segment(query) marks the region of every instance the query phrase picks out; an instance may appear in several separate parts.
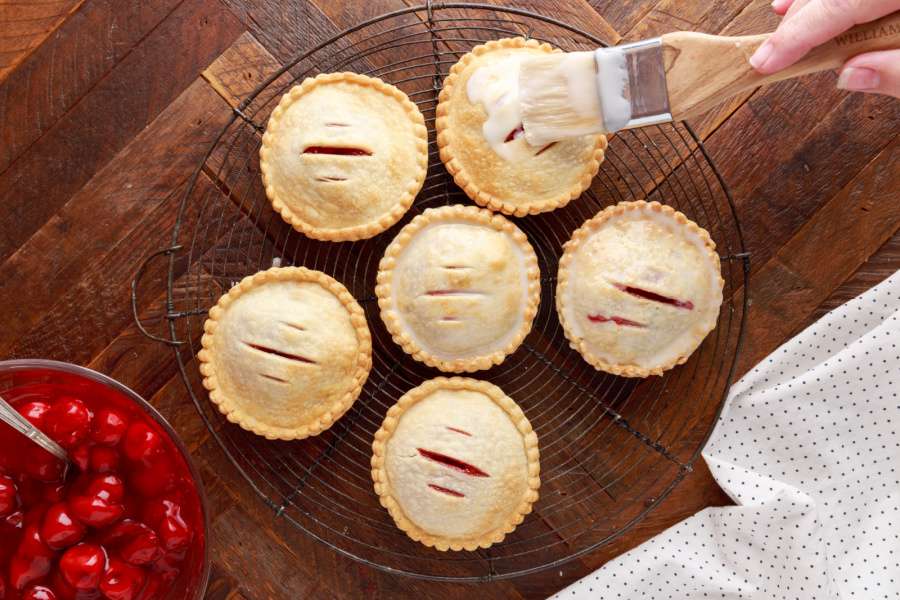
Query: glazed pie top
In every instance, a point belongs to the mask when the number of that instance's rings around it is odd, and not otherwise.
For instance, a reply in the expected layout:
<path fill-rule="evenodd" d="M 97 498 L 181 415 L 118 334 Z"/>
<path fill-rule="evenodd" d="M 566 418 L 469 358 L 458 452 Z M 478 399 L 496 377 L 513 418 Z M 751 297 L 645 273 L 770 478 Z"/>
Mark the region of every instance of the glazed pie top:
<path fill-rule="evenodd" d="M 567 337 L 573 346 L 597 369 L 624 376 L 644 376 L 656 374 L 684 362 L 716 324 L 722 297 L 723 280 L 720 274 L 720 262 L 709 233 L 669 206 L 640 201 L 622 203 L 605 209 L 578 229 L 567 244 L 560 263 L 557 296 L 557 309 Z"/>
<path fill-rule="evenodd" d="M 266 192 L 276 211 L 297 230 L 313 238 L 325 240 L 353 240 L 371 237 L 396 223 L 408 209 L 423 184 L 427 167 L 427 133 L 421 113 L 402 91 L 378 79 L 352 73 L 331 73 L 307 79 L 284 95 L 270 117 L 260 151 L 260 166 Z"/>
<path fill-rule="evenodd" d="M 552 210 L 579 196 L 589 185 L 603 158 L 607 140 L 602 134 L 569 139 L 540 147 L 529 146 L 522 134 L 518 95 L 518 74 L 520 61 L 524 56 L 554 52 L 551 46 L 522 38 L 509 38 L 490 42 L 476 47 L 453 66 L 440 94 L 436 120 L 437 138 L 441 158 L 457 184 L 478 204 L 508 214 L 519 216 Z"/>
<path fill-rule="evenodd" d="M 299 439 L 320 433 L 346 412 L 356 399 L 371 367 L 371 339 L 363 311 L 344 286 L 323 273 L 302 268 L 287 267 L 270 269 L 247 277 L 220 298 L 205 324 L 199 360 L 204 386 L 209 390 L 211 399 L 228 419 L 248 430 L 271 439 Z"/>
<path fill-rule="evenodd" d="M 507 219 L 477 207 L 450 206 L 426 211 L 404 227 L 388 248 L 380 264 L 376 291 L 383 320 L 395 341 L 416 359 L 445 371 L 457 372 L 484 369 L 499 363 L 518 347 L 531 328 L 540 298 L 540 275 L 535 254 L 523 233 Z"/>
<path fill-rule="evenodd" d="M 433 379 L 408 392 L 389 410 L 373 444 L 372 472 L 376 492 L 398 526 L 414 540 L 441 550 L 473 550 L 500 541 L 520 523 L 538 497 L 540 464 L 537 437 L 521 409 L 497 387 L 484 381 L 456 377 Z"/>

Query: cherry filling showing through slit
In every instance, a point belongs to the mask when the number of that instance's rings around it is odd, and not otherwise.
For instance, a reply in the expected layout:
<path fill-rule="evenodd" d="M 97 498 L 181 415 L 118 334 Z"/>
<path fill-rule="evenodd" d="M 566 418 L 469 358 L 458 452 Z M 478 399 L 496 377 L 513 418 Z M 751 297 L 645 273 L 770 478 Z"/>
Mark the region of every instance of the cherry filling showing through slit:
<path fill-rule="evenodd" d="M 608 317 L 597 314 L 595 315 L 588 315 L 588 319 L 592 322 L 597 323 L 605 323 L 610 322 L 622 326 L 641 328 L 646 328 L 644 324 L 619 316 L 614 316 Z"/>
<path fill-rule="evenodd" d="M 463 289 L 443 289 L 439 290 L 430 290 L 426 291 L 425 295 L 430 296 L 449 296 L 474 295 L 483 295 L 483 293 L 478 291 L 469 290 Z"/>
<path fill-rule="evenodd" d="M 422 448 L 417 448 L 419 454 L 425 458 L 444 465 L 445 466 L 454 469 L 471 476 L 478 477 L 490 477 L 490 475 L 475 466 L 458 459 L 436 452 Z"/>
<path fill-rule="evenodd" d="M 289 353 L 257 344 L 243 342 L 249 347 L 262 352 L 281 357 L 286 359 L 309 364 L 317 364 L 317 362 L 313 360 L 303 356 Z"/>
<path fill-rule="evenodd" d="M 446 426 L 446 429 L 463 435 L 471 437 L 472 434 L 466 431 L 453 427 L 450 426 Z"/>
<path fill-rule="evenodd" d="M 371 156 L 372 152 L 362 148 L 350 147 L 322 146 L 308 146 L 303 150 L 303 154 L 324 154 L 337 155 L 360 156 Z"/>
<path fill-rule="evenodd" d="M 427 486 L 435 490 L 451 496 L 458 497 L 465 497 L 465 494 L 445 487 L 430 483 Z"/>
<path fill-rule="evenodd" d="M 524 124 L 519 124 L 516 128 L 509 132 L 509 133 L 504 140 L 504 143 L 509 143 L 515 140 L 524 135 Z M 538 156 L 556 144 L 558 142 L 551 142 L 538 150 L 533 156 Z"/>
<path fill-rule="evenodd" d="M 523 124 L 519 124 L 516 128 L 509 132 L 509 133 L 504 140 L 504 143 L 508 143 L 524 135 L 524 128 Z"/>
<path fill-rule="evenodd" d="M 651 291 L 631 286 L 619 284 L 615 284 L 616 288 L 629 294 L 645 299 L 687 310 L 691 310 L 695 307 L 692 302 L 688 300 L 681 300 L 661 295 Z"/>

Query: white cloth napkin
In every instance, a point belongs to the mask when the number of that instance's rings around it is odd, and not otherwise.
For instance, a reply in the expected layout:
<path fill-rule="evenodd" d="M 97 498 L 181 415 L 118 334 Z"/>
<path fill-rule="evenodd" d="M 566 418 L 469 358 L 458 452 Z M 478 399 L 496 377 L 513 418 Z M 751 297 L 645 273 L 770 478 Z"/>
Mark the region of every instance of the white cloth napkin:
<path fill-rule="evenodd" d="M 729 599 L 900 599 L 900 270 L 891 278 L 832 312 L 781 347 L 733 386 L 720 420 L 703 454 L 716 480 L 739 506 L 705 509 L 613 561 L 557 594 L 554 598 Z"/>

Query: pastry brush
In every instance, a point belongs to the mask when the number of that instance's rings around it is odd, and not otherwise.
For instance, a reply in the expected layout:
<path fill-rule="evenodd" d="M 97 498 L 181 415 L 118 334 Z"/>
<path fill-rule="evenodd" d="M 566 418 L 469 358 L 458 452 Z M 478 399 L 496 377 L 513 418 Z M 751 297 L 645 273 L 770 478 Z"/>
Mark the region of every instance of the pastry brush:
<path fill-rule="evenodd" d="M 737 37 L 717 36 L 691 32 L 674 32 L 656 38 L 588 52 L 556 53 L 525 58 L 522 62 L 519 75 L 520 107 L 526 140 L 533 146 L 540 146 L 569 137 L 601 132 L 605 133 L 688 118 L 702 114 L 730 97 L 762 85 L 811 73 L 839 68 L 846 60 L 864 52 L 900 48 L 900 11 L 873 22 L 856 26 L 813 50 L 792 66 L 770 76 L 757 73 L 747 61 L 770 34 Z"/>

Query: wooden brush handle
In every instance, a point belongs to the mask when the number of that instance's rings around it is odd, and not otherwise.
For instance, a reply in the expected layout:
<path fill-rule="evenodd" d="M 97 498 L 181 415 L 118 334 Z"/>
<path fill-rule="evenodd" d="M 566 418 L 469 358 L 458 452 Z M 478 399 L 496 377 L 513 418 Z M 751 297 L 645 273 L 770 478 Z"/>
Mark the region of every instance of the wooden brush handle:
<path fill-rule="evenodd" d="M 900 11 L 872 22 L 854 27 L 826 43 L 815 48 L 794 65 L 772 75 L 761 75 L 752 68 L 747 59 L 771 34 L 735 37 L 717 36 L 691 32 L 674 32 L 661 37 L 671 113 L 677 121 L 704 113 L 730 97 L 761 85 L 811 73 L 839 68 L 848 59 L 865 52 L 900 48 Z"/>

